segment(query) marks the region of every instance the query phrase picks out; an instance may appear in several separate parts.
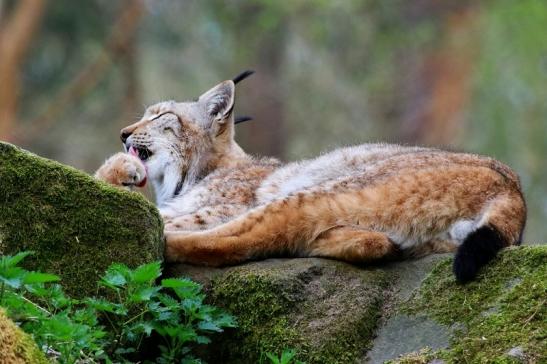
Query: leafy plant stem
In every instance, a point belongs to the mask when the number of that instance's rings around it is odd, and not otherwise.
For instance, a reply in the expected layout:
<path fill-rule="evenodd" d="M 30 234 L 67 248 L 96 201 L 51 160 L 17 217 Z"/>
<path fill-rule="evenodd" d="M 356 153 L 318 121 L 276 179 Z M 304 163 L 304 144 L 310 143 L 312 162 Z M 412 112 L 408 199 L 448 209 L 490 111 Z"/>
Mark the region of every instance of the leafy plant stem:
<path fill-rule="evenodd" d="M 3 280 L 0 287 L 0 305 L 4 304 L 3 303 L 3 300 L 5 288 L 5 283 Z"/>
<path fill-rule="evenodd" d="M 143 316 L 144 314 L 149 312 L 148 309 L 146 309 L 142 311 L 142 312 L 126 321 L 122 324 L 126 325 L 130 323 Z"/>
<path fill-rule="evenodd" d="M 52 315 L 51 314 L 49 311 L 35 303 L 25 297 L 21 295 L 17 294 L 17 295 L 25 301 L 32 305 L 44 313 L 48 316 Z"/>

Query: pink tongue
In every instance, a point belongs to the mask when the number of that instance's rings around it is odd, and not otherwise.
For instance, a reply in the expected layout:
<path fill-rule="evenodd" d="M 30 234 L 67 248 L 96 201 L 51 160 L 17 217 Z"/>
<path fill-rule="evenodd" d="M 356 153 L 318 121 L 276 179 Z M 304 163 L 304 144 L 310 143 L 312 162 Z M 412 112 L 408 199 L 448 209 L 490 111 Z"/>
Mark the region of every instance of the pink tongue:
<path fill-rule="evenodd" d="M 138 158 L 138 153 L 136 149 L 135 148 L 131 146 L 128 151 L 128 153 L 134 156 L 137 156 Z"/>

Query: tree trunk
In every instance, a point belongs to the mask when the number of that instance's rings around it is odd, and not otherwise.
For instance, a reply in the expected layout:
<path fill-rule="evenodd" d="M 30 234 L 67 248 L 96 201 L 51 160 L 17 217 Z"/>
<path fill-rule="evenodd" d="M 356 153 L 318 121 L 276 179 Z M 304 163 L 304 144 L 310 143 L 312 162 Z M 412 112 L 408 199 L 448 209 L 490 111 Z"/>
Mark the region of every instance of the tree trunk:
<path fill-rule="evenodd" d="M 15 3 L 14 8 L 8 18 L 3 13 L 0 31 L 0 139 L 10 141 L 13 136 L 13 130 L 16 124 L 18 105 L 21 87 L 20 75 L 25 55 L 29 48 L 36 30 L 43 16 L 46 4 L 46 0 L 21 0 Z"/>
<path fill-rule="evenodd" d="M 282 157 L 284 153 L 284 139 L 285 135 L 284 120 L 284 107 L 282 91 L 278 81 L 282 77 L 279 77 L 283 60 L 283 49 L 284 39 L 281 37 L 274 41 L 267 41 L 259 47 L 260 51 L 256 68 L 257 73 L 253 77 L 254 88 L 246 97 L 246 104 L 252 108 L 252 115 L 256 120 L 248 124 L 246 143 L 250 152 L 268 156 Z"/>
<path fill-rule="evenodd" d="M 472 29 L 478 14 L 478 8 L 470 4 L 462 4 L 459 9 L 446 9 L 447 14 L 443 14 L 444 21 L 442 26 L 443 34 L 441 38 L 442 45 L 427 55 L 422 63 L 414 70 L 415 76 L 410 78 L 410 83 L 403 86 L 406 94 L 402 110 L 401 139 L 406 142 L 442 146 L 451 145 L 461 136 L 464 113 L 466 109 L 471 91 L 470 82 L 473 70 L 473 63 L 475 56 L 475 45 L 472 39 Z"/>

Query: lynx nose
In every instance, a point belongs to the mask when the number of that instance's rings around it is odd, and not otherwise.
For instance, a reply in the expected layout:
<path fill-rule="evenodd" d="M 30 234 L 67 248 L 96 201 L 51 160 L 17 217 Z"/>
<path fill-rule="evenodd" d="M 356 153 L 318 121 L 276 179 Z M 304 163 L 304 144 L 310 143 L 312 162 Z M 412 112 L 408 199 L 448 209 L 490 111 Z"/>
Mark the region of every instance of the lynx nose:
<path fill-rule="evenodd" d="M 120 137 L 122 142 L 122 143 L 126 144 L 125 143 L 128 138 L 132 133 L 124 130 L 122 130 L 121 133 Z"/>

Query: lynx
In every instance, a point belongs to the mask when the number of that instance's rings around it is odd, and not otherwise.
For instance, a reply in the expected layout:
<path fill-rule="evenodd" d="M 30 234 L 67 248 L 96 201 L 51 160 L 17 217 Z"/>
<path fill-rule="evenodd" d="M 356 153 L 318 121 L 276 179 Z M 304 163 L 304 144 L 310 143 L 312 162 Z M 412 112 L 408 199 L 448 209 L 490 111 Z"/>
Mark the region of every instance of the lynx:
<path fill-rule="evenodd" d="M 118 186 L 141 186 L 148 180 L 153 185 L 159 210 L 165 222 L 166 260 L 212 266 L 233 265 L 249 260 L 275 256 L 298 257 L 323 257 L 358 263 L 443 252 L 456 252 L 453 268 L 457 281 L 464 282 L 474 279 L 480 268 L 486 264 L 504 247 L 520 243 L 526 217 L 526 208 L 518 176 L 507 166 L 489 157 L 427 148 L 384 144 L 367 144 L 337 149 L 313 159 L 284 164 L 273 158 L 258 158 L 245 153 L 234 139 L 234 120 L 235 82 L 227 79 L 191 102 L 161 102 L 148 108 L 139 121 L 121 130 L 121 138 L 126 151 L 110 157 L 96 173 L 97 178 Z"/>

